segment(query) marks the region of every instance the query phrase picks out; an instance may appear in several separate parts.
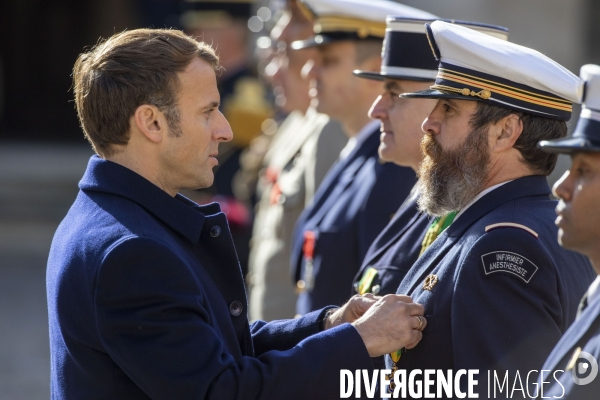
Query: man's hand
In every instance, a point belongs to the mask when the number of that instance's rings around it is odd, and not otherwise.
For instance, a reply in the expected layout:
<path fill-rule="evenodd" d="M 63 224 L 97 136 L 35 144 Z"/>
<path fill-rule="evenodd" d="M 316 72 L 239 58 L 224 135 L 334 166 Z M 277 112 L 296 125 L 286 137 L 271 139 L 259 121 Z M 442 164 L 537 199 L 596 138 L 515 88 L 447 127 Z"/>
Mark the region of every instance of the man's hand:
<path fill-rule="evenodd" d="M 351 323 L 359 318 L 374 304 L 381 298 L 368 293 L 361 296 L 357 295 L 353 296 L 349 301 L 329 315 L 327 319 L 325 320 L 324 329 L 329 329 L 344 323 Z"/>
<path fill-rule="evenodd" d="M 404 347 L 409 349 L 415 347 L 422 338 L 422 331 L 428 323 L 423 316 L 424 312 L 424 306 L 414 303 L 410 297 L 403 295 L 386 295 L 370 306 L 353 324 L 361 336 L 371 357 L 375 357 L 390 353 Z"/>

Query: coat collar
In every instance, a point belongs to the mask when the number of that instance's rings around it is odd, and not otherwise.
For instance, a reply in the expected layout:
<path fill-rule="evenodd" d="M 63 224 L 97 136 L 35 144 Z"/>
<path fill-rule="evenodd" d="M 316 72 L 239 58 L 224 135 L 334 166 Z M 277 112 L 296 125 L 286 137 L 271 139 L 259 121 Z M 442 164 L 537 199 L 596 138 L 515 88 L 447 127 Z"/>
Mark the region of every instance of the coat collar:
<path fill-rule="evenodd" d="M 362 137 L 355 147 L 345 159 L 339 160 L 334 164 L 326 175 L 316 192 L 313 199 L 313 205 L 304 211 L 308 214 L 309 210 L 314 210 L 321 207 L 322 203 L 327 199 L 335 188 L 342 175 L 346 175 L 349 178 L 347 184 L 351 182 L 351 178 L 362 166 L 379 146 L 380 139 L 379 126 L 374 129 L 367 135 Z"/>
<path fill-rule="evenodd" d="M 205 206 L 201 206 L 179 194 L 173 197 L 137 173 L 119 164 L 106 160 L 94 155 L 90 159 L 86 170 L 79 184 L 79 188 L 83 191 L 88 191 L 106 193 L 123 197 L 135 202 L 173 230 L 177 232 L 194 244 L 198 244 L 205 216 L 220 213 L 220 207 L 218 203 L 213 203 Z"/>
<path fill-rule="evenodd" d="M 457 221 L 451 225 L 445 232 L 447 236 L 456 238 L 462 236 L 471 225 L 489 212 L 505 203 L 519 198 L 533 196 L 549 196 L 551 192 L 545 176 L 533 175 L 516 179 L 505 184 L 488 193 L 479 199 L 466 210 Z"/>

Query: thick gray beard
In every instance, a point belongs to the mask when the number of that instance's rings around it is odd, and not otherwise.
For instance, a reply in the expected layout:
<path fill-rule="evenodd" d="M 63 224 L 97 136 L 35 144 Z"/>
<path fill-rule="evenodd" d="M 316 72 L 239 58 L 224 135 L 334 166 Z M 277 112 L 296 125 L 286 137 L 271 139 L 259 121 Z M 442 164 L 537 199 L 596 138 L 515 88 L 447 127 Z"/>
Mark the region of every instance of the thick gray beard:
<path fill-rule="evenodd" d="M 418 202 L 419 210 L 434 216 L 442 216 L 454 211 L 459 211 L 464 207 L 484 189 L 489 168 L 490 153 L 487 138 L 487 128 L 470 131 L 469 135 L 456 149 L 444 151 L 431 134 L 425 135 L 421 144 L 421 149 L 425 156 L 419 168 L 419 174 L 421 186 L 420 195 Z"/>

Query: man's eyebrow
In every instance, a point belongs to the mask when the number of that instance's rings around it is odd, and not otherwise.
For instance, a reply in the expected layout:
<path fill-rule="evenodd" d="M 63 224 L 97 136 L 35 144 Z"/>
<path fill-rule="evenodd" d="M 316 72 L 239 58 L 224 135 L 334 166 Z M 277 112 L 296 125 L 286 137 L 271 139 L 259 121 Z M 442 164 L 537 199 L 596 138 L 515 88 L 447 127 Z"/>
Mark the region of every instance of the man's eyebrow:
<path fill-rule="evenodd" d="M 218 101 L 214 101 L 210 103 L 202 108 L 203 110 L 207 110 L 217 108 L 219 108 L 220 104 L 220 102 Z"/>

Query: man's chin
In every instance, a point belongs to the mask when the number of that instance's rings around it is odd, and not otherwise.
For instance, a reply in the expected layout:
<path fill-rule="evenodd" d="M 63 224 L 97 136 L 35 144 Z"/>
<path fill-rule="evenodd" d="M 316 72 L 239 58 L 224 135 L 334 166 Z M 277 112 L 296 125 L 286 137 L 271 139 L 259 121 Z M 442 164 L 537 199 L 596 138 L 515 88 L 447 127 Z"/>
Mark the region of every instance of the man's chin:
<path fill-rule="evenodd" d="M 394 160 L 392 159 L 391 150 L 385 143 L 380 143 L 378 150 L 378 153 L 379 157 L 382 161 L 389 162 L 393 162 Z"/>
<path fill-rule="evenodd" d="M 572 238 L 570 238 L 568 232 L 564 232 L 566 231 L 562 228 L 559 228 L 557 235 L 558 241 L 561 246 L 566 249 L 572 250 L 576 250 L 576 244 L 572 243 Z"/>

